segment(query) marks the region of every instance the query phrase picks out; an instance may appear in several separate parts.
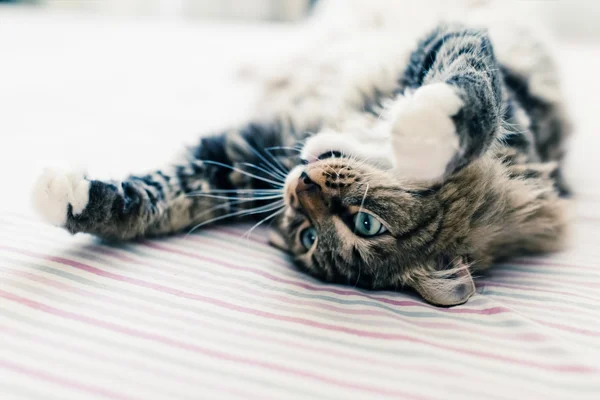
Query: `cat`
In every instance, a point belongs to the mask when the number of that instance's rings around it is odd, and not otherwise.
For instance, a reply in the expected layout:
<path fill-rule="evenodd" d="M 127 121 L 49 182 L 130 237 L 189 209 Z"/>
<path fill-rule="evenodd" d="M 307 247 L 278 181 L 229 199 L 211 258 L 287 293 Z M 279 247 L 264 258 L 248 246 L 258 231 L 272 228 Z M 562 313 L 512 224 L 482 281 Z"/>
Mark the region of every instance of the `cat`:
<path fill-rule="evenodd" d="M 259 217 L 260 222 L 271 222 L 270 243 L 290 254 L 300 269 L 322 280 L 373 289 L 413 288 L 428 302 L 445 307 L 465 303 L 475 291 L 473 273 L 488 267 L 496 260 L 521 254 L 555 251 L 563 248 L 568 229 L 567 200 L 568 190 L 561 173 L 565 139 L 570 131 L 552 57 L 528 27 L 471 23 L 462 15 L 459 22 L 440 23 L 428 29 L 390 3 L 354 0 L 350 3 L 329 1 L 305 29 L 317 37 L 318 45 L 309 47 L 263 82 L 264 94 L 251 121 L 219 133 L 203 135 L 182 161 L 145 175 L 129 177 L 122 181 L 101 181 L 79 174 L 45 170 L 34 187 L 34 206 L 47 221 L 72 233 L 83 232 L 114 240 L 126 240 L 190 230 L 226 219 Z M 460 9 L 471 16 L 472 6 Z"/>

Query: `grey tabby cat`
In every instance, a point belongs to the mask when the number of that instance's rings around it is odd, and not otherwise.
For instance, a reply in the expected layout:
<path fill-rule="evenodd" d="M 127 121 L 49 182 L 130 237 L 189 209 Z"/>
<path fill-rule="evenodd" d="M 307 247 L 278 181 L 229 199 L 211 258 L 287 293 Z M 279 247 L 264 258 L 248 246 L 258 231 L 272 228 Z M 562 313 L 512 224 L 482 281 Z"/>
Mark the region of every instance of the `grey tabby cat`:
<path fill-rule="evenodd" d="M 247 124 L 201 138 L 184 161 L 144 176 L 132 176 L 122 181 L 100 181 L 81 176 L 48 171 L 39 180 L 34 195 L 37 208 L 51 222 L 70 231 L 90 233 L 103 238 L 124 240 L 179 232 L 231 217 L 259 217 L 262 221 L 272 219 L 272 243 L 290 253 L 301 269 L 322 280 L 373 289 L 415 288 L 428 302 L 445 306 L 464 303 L 475 291 L 471 273 L 487 267 L 495 260 L 522 254 L 555 251 L 563 246 L 567 225 L 564 197 L 568 192 L 559 172 L 567 129 L 553 65 L 543 47 L 526 33 L 511 45 L 531 59 L 524 67 L 519 60 L 495 55 L 495 44 L 486 30 L 458 25 L 440 25 L 413 43 L 411 52 L 393 30 L 374 29 L 351 37 L 335 38 L 339 51 L 329 48 L 292 62 L 281 75 L 269 79 L 258 116 Z"/>

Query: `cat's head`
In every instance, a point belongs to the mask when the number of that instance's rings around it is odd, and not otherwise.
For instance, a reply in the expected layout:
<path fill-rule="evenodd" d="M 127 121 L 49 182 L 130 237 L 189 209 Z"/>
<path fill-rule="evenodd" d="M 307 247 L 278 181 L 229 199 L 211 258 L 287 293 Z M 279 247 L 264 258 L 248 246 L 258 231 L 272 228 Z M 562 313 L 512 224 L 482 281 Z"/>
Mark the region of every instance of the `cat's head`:
<path fill-rule="evenodd" d="M 463 303 L 474 293 L 474 286 L 467 264 L 452 248 L 456 238 L 449 235 L 447 223 L 447 207 L 439 201 L 438 186 L 428 186 L 400 179 L 388 168 L 336 152 L 329 152 L 318 159 L 295 168 L 288 174 L 284 189 L 286 209 L 277 224 L 277 232 L 270 238 L 273 244 L 291 253 L 298 266 L 308 273 L 326 281 L 368 288 L 399 288 L 406 285 L 415 289 L 426 299 L 434 304 L 451 305 Z"/>
<path fill-rule="evenodd" d="M 497 157 L 482 157 L 445 180 L 443 184 L 402 179 L 391 167 L 337 151 L 325 154 L 293 169 L 288 175 L 284 187 L 285 209 L 270 240 L 272 244 L 290 253 L 298 266 L 307 273 L 325 281 L 373 289 L 397 289 L 407 286 L 413 288 L 431 303 L 450 306 L 463 303 L 476 291 L 471 272 L 474 263 L 478 266 L 488 265 L 493 258 L 522 253 L 555 250 L 563 245 L 566 220 L 562 203 L 552 188 L 551 171 L 546 164 L 513 166 Z M 533 175 L 532 168 L 538 168 Z"/>

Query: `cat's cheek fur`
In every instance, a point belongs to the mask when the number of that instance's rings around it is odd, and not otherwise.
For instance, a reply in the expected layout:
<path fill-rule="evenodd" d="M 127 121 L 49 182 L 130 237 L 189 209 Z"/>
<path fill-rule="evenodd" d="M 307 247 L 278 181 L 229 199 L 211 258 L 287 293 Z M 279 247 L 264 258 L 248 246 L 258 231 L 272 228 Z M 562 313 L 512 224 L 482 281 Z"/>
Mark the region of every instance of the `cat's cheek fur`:
<path fill-rule="evenodd" d="M 66 173 L 51 169 L 46 169 L 35 183 L 32 196 L 33 206 L 39 215 L 51 224 L 58 226 L 65 226 L 68 216 L 69 205 L 73 215 L 80 215 L 85 209 L 89 200 L 90 181 L 85 178 L 83 173 L 78 172 Z"/>
<path fill-rule="evenodd" d="M 390 111 L 392 126 L 391 130 L 394 155 L 394 166 L 400 176 L 413 179 L 434 180 L 442 178 L 449 163 L 459 151 L 459 137 L 452 117 L 457 114 L 464 104 L 453 87 L 445 83 L 436 83 L 421 87 L 413 93 L 399 99 Z"/>

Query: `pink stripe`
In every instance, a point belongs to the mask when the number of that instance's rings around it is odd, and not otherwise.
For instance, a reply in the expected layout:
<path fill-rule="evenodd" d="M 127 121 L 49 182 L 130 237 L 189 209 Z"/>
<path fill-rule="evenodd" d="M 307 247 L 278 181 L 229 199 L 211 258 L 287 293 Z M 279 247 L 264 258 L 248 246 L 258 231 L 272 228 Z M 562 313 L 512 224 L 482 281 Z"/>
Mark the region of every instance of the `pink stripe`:
<path fill-rule="evenodd" d="M 509 288 L 522 290 L 546 293 L 559 294 L 594 301 L 598 303 L 599 299 L 587 296 L 556 290 L 543 289 L 535 287 L 522 285 L 513 284 L 509 284 L 494 282 L 487 280 L 480 280 L 479 284 L 484 286 Z"/>
<path fill-rule="evenodd" d="M 597 317 L 597 313 L 592 310 L 588 310 L 584 308 L 571 307 L 567 307 L 563 305 L 560 306 L 556 305 L 552 305 L 552 308 L 547 310 L 551 312 L 571 313 L 575 315 L 579 315 L 584 314 L 590 316 Z M 535 313 L 539 311 L 541 306 L 540 303 L 535 303 L 524 301 L 518 299 L 501 296 L 500 301 L 507 304 L 511 305 L 515 305 L 520 307 L 524 307 L 528 309 L 533 309 Z M 486 293 L 485 292 L 481 295 L 489 297 L 494 297 L 497 295 Z"/>
<path fill-rule="evenodd" d="M 540 342 L 549 339 L 545 336 L 537 333 L 509 333 L 478 329 L 472 325 L 466 326 L 448 322 L 434 322 L 422 321 L 409 317 L 403 317 L 395 313 L 370 309 L 357 309 L 337 306 L 319 301 L 301 300 L 294 297 L 272 294 L 266 291 L 260 291 L 238 285 L 234 285 L 235 289 L 262 298 L 268 298 L 298 306 L 302 306 L 315 307 L 349 315 L 358 315 L 377 316 L 391 318 L 401 322 L 400 327 L 404 324 L 410 324 L 415 326 L 433 329 L 447 329 L 498 338 L 508 340 L 512 340 L 534 342 Z M 168 265 L 153 263 L 146 263 L 126 256 L 128 262 L 141 265 L 150 265 L 163 269 L 170 269 Z M 121 260 L 125 259 L 117 255 L 115 251 L 104 249 L 103 253 Z"/>
<path fill-rule="evenodd" d="M 360 309 L 340 307 L 319 301 L 301 300 L 294 297 L 272 294 L 266 291 L 258 291 L 244 286 L 231 284 L 237 290 L 262 298 L 268 298 L 295 305 L 323 308 L 337 313 L 341 313 L 351 315 L 361 315 L 391 317 L 398 321 L 420 327 L 450 329 L 473 333 L 477 333 L 488 336 L 511 340 L 530 341 L 542 341 L 546 339 L 543 335 L 525 334 L 520 333 L 514 334 L 509 334 L 479 330 L 471 325 L 467 326 L 444 322 L 445 323 L 436 323 L 416 320 L 410 317 L 404 317 L 395 313 L 370 309 Z M 169 265 L 145 262 L 128 257 L 118 255 L 115 251 L 103 249 L 102 253 L 109 256 L 113 256 L 117 259 L 122 260 L 139 265 L 151 266 L 156 267 L 162 270 L 167 269 L 172 269 Z"/>
<path fill-rule="evenodd" d="M 168 320 L 176 320 L 188 324 L 197 325 L 201 325 L 203 329 L 207 328 L 219 332 L 226 332 L 232 335 L 245 337 L 254 339 L 264 343 L 277 343 L 287 348 L 298 348 L 312 351 L 318 354 L 325 354 L 336 357 L 346 359 L 353 359 L 369 365 L 375 365 L 393 368 L 395 370 L 409 369 L 412 370 L 421 370 L 438 374 L 442 373 L 451 376 L 463 376 L 456 372 L 436 367 L 407 365 L 401 362 L 397 363 L 385 361 L 379 358 L 378 359 L 359 356 L 352 353 L 347 353 L 316 346 L 302 344 L 296 341 L 289 341 L 271 336 L 266 338 L 263 334 L 255 334 L 251 333 L 247 330 L 239 330 L 234 328 L 219 326 L 206 321 L 177 315 L 178 314 L 160 312 L 157 308 L 140 305 L 139 304 L 131 305 L 125 302 L 116 300 L 108 296 L 96 293 L 83 289 L 74 288 L 65 284 L 40 276 L 27 272 L 9 269 L 2 269 L 9 274 L 19 276 L 63 290 L 67 290 L 81 294 L 88 298 L 92 298 L 121 307 L 125 307 L 138 311 L 143 311 L 150 315 Z"/>
<path fill-rule="evenodd" d="M 516 359 L 511 357 L 475 350 L 461 348 L 454 346 L 450 346 L 404 335 L 396 334 L 389 334 L 378 332 L 372 332 L 317 322 L 303 318 L 286 316 L 258 310 L 225 302 L 217 299 L 185 292 L 160 285 L 111 273 L 74 261 L 52 256 L 41 256 L 45 259 L 87 271 L 94 274 L 139 286 L 149 288 L 160 292 L 167 293 L 180 297 L 201 301 L 234 311 L 259 316 L 263 318 L 278 320 L 344 333 L 357 336 L 389 340 L 399 340 L 426 345 L 433 347 L 482 358 L 490 359 L 515 364 L 554 371 L 588 373 L 598 371 L 594 368 L 582 365 L 548 365 L 533 361 Z M 36 257 L 40 256 L 28 251 L 4 247 L 0 247 L 9 250 Z"/>
<path fill-rule="evenodd" d="M 407 300 L 399 301 L 365 294 L 357 290 L 353 291 L 350 290 L 336 289 L 326 286 L 319 287 L 296 281 L 277 277 L 267 272 L 262 271 L 249 267 L 244 267 L 228 263 L 224 261 L 198 255 L 181 250 L 171 248 L 151 242 L 143 242 L 143 244 L 154 249 L 185 256 L 199 260 L 215 264 L 219 264 L 230 269 L 239 270 L 253 273 L 274 281 L 300 287 L 306 290 L 334 293 L 339 295 L 352 296 L 357 296 L 366 298 L 397 306 L 415 306 L 429 309 L 440 312 L 460 314 L 470 314 L 491 315 L 512 311 L 503 307 L 495 307 L 487 309 L 472 309 L 463 307 L 457 308 L 441 308 L 420 302 Z"/>
<path fill-rule="evenodd" d="M 99 253 L 105 255 L 111 256 L 121 261 L 122 261 L 139 265 L 147 265 L 147 263 L 137 260 L 121 252 L 115 251 L 104 246 L 98 245 L 89 245 L 82 249 L 84 251 L 88 250 Z"/>
<path fill-rule="evenodd" d="M 557 276 L 547 277 L 536 274 L 533 275 L 524 270 L 519 272 L 508 271 L 497 269 L 490 272 L 489 277 L 491 279 L 501 279 L 505 280 L 516 279 L 535 279 L 536 282 L 544 282 L 552 284 L 556 284 L 558 279 L 560 284 L 568 284 L 577 287 L 585 286 L 586 287 L 595 288 L 600 287 L 600 282 L 591 282 L 577 281 L 566 279 L 562 276 L 558 277 Z"/>
<path fill-rule="evenodd" d="M 244 247 L 240 244 L 234 244 L 237 246 L 243 247 L 244 255 L 250 255 L 255 259 L 263 261 L 267 258 L 272 264 L 285 270 L 287 263 L 282 264 L 283 258 L 280 256 L 274 254 L 270 254 L 264 251 L 264 246 L 252 248 L 253 247 Z M 187 236 L 186 242 L 181 243 L 181 245 L 189 247 L 189 243 L 185 243 L 191 241 L 201 244 L 200 245 L 204 248 L 208 247 L 205 245 L 210 244 L 212 248 L 216 247 L 223 251 L 223 239 L 218 237 L 209 237 L 211 236 L 201 237 Z M 179 245 L 177 240 L 164 240 L 160 242 L 164 244 Z"/>
<path fill-rule="evenodd" d="M 75 287 L 64 284 L 42 276 L 38 276 L 27 271 L 8 268 L 2 267 L 0 270 L 3 273 L 10 275 L 26 278 L 36 282 L 43 283 L 47 285 L 61 290 L 65 292 L 70 292 L 80 294 L 87 292 L 85 290 L 81 290 Z"/>
<path fill-rule="evenodd" d="M 488 337 L 492 337 L 510 340 L 528 341 L 535 342 L 545 341 L 547 337 L 541 334 L 520 333 L 510 334 L 505 333 L 479 329 L 471 325 L 467 326 L 463 326 L 449 322 L 436 322 L 420 321 L 410 317 L 403 318 L 402 316 L 389 312 L 370 309 L 351 309 L 320 302 L 316 302 L 299 300 L 280 295 L 269 295 L 264 292 L 253 291 L 242 288 L 238 289 L 251 292 L 254 294 L 275 299 L 287 303 L 298 305 L 303 305 L 314 308 L 319 308 L 345 314 L 358 315 L 378 316 L 387 318 L 391 317 L 404 323 L 420 327 L 434 329 L 448 329 L 463 332 L 467 332 L 470 334 L 477 334 Z M 404 326 L 400 323 L 400 327 Z"/>
<path fill-rule="evenodd" d="M 222 226 L 214 228 L 219 232 L 227 235 L 234 238 L 241 239 L 245 232 L 234 228 L 230 228 Z M 268 239 L 257 235 L 260 232 L 256 232 L 247 239 L 255 243 L 265 245 L 269 245 Z"/>
<path fill-rule="evenodd" d="M 181 254 L 194 257 L 197 258 L 205 259 L 205 261 L 211 261 L 208 258 L 195 256 L 193 253 L 186 252 L 182 250 L 170 248 L 167 248 L 162 245 L 158 245 L 155 243 L 153 243 L 149 245 L 152 247 L 156 246 L 158 248 L 161 246 L 160 249 L 169 252 L 177 252 L 177 254 Z M 203 242 L 201 243 L 206 244 L 207 240 L 211 239 L 207 237 L 195 237 L 193 240 Z M 467 313 L 468 308 L 462 308 L 458 309 L 449 309 L 453 311 L 450 312 L 458 312 L 458 313 L 462 312 Z M 269 258 L 274 262 L 278 264 L 281 262 L 281 259 L 274 259 L 271 257 L 267 257 Z M 417 303 L 413 304 L 401 304 L 405 306 L 415 305 L 419 305 L 423 306 L 423 304 L 421 303 Z M 228 231 L 220 226 L 220 229 L 216 229 L 220 232 L 224 232 Z M 263 253 L 259 253 L 261 258 L 265 259 L 265 254 Z M 234 231 L 232 232 L 226 232 L 228 233 L 233 236 L 235 236 Z M 237 267 L 237 269 L 243 269 L 248 270 L 252 268 L 243 268 Z M 502 284 L 500 283 L 493 283 L 494 285 L 499 286 Z M 573 296 L 582 297 L 581 295 L 572 294 Z M 312 288 L 314 289 L 309 289 L 312 290 L 321 290 L 318 288 Z M 359 293 L 353 292 L 348 293 L 351 294 L 357 294 Z M 258 243 L 265 244 L 262 242 L 256 241 Z M 592 299 L 594 298 L 583 297 L 588 299 Z M 596 286 L 600 286 L 599 282 Z M 384 299 L 380 301 L 386 301 L 386 299 Z M 555 293 L 562 293 L 560 292 L 552 292 Z M 388 300 L 392 302 L 395 300 Z M 478 310 L 471 310 L 474 311 L 480 311 Z M 537 290 L 533 288 L 532 288 L 532 290 Z M 587 284 L 590 285 L 595 285 L 593 284 Z M 563 292 L 562 292 L 564 294 L 568 294 Z M 370 298 L 375 298 L 374 296 Z M 250 250 L 254 250 L 252 249 L 247 249 Z M 543 290 L 538 290 L 541 291 L 545 291 Z M 187 238 L 191 238 L 191 235 L 190 237 Z M 285 283 L 289 283 L 289 280 L 288 282 Z"/>
<path fill-rule="evenodd" d="M 199 258 L 205 261 L 213 262 L 217 262 L 217 261 L 207 257 L 197 256 L 193 253 L 191 253 L 181 250 L 167 247 L 153 243 L 144 243 L 153 248 L 173 253 L 185 255 L 189 257 Z M 395 305 L 412 306 L 424 306 L 432 308 L 439 312 L 439 308 L 429 306 L 422 303 L 412 302 L 406 305 L 406 301 L 402 302 L 378 297 L 366 295 L 364 296 L 384 302 L 390 302 Z M 465 307 L 462 307 L 458 309 L 440 309 L 452 313 L 479 313 L 486 314 L 482 310 L 476 309 L 469 309 Z M 249 267 L 242 267 L 235 265 L 228 264 L 227 266 L 234 269 L 250 271 L 266 277 L 270 279 L 270 274 L 258 271 Z M 323 290 L 320 288 L 314 287 L 307 287 L 308 285 L 300 283 L 296 285 L 312 290 Z M 360 292 L 346 291 L 343 295 L 363 295 Z M 495 314 L 504 307 L 497 307 L 487 314 Z M 280 282 L 295 284 L 291 281 L 275 277 Z M 477 281 L 480 282 L 492 282 L 492 285 L 500 286 L 503 283 L 497 283 L 490 281 Z M 278 266 L 282 259 L 272 259 Z M 206 238 L 195 238 L 200 240 L 206 245 Z M 265 256 L 262 252 L 259 257 L 264 258 Z M 582 295 L 573 295 L 575 296 L 582 297 Z M 593 298 L 583 297 L 589 299 L 595 299 Z M 557 294 L 562 292 L 553 292 Z M 532 290 L 536 290 L 534 287 Z M 337 294 L 343 294 L 337 292 Z M 335 289 L 330 291 L 335 291 Z"/>
<path fill-rule="evenodd" d="M 587 336 L 600 337 L 600 332 L 596 331 L 592 331 L 587 329 L 580 328 L 554 323 L 544 321 L 537 319 L 533 320 L 543 325 L 574 333 L 576 333 Z"/>
<path fill-rule="evenodd" d="M 447 329 L 498 338 L 512 340 L 538 342 L 548 340 L 544 335 L 535 333 L 505 333 L 479 329 L 472 326 L 462 326 L 454 323 L 446 322 L 437 322 L 419 321 L 409 317 L 405 318 L 394 313 L 369 309 L 351 309 L 320 302 L 300 300 L 281 295 L 272 295 L 267 292 L 255 290 L 241 286 L 235 285 L 236 290 L 243 291 L 261 298 L 268 298 L 280 301 L 289 304 L 326 309 L 338 313 L 353 315 L 362 315 L 386 317 L 387 318 L 391 317 L 398 321 L 420 327 L 432 329 Z M 75 288 L 53 280 L 23 271 L 4 269 L 7 273 L 25 277 L 34 281 L 47 284 L 65 291 L 71 291 L 83 294 L 89 297 L 103 298 L 103 301 L 113 303 L 117 305 L 122 305 L 123 303 L 113 301 L 110 297 L 101 295 L 81 289 Z M 146 308 L 150 314 L 157 314 L 154 308 Z M 404 324 L 396 324 L 402 328 Z M 398 364 L 393 368 L 399 368 Z M 323 348 L 318 351 L 323 352 Z"/>
<path fill-rule="evenodd" d="M 401 397 L 420 400 L 429 398 L 418 396 L 395 390 L 386 390 L 381 388 L 355 384 L 351 382 L 343 381 L 265 361 L 256 360 L 230 354 L 215 350 L 209 349 L 193 344 L 185 343 L 155 334 L 145 332 L 74 313 L 57 309 L 53 307 L 0 290 L 0 296 L 8 300 L 54 315 L 92 325 L 131 336 L 138 337 L 168 345 L 197 353 L 202 354 L 208 357 L 221 359 L 271 370 L 282 373 L 299 376 L 324 383 L 349 389 L 353 389 L 371 393 L 375 393 L 386 396 Z"/>
<path fill-rule="evenodd" d="M 515 259 L 514 262 L 506 263 L 502 263 L 505 265 L 519 266 L 519 264 L 536 267 L 551 267 L 568 268 L 575 269 L 588 270 L 600 272 L 600 268 L 596 266 L 590 266 L 571 264 L 566 264 L 561 262 L 557 262 L 552 260 L 544 259 L 540 258 L 540 259 L 531 260 L 527 259 Z"/>
<path fill-rule="evenodd" d="M 62 340 L 55 340 L 51 339 L 45 335 L 34 335 L 30 332 L 24 330 L 11 328 L 0 326 L 0 331 L 15 337 L 24 338 L 31 342 L 42 343 L 48 347 L 61 349 L 75 354 L 84 355 L 89 359 L 113 363 L 117 361 L 108 357 L 104 353 L 98 352 L 89 352 L 90 346 L 75 346 Z M 142 363 L 130 360 L 126 360 L 127 364 L 137 370 L 147 372 L 155 376 L 163 376 L 178 382 L 190 385 L 195 386 L 199 383 L 197 379 L 187 379 L 177 374 L 173 374 L 164 369 L 156 370 L 158 369 L 149 368 L 147 363 Z M 216 386 L 211 384 L 210 386 L 219 390 L 233 394 L 242 398 L 246 397 L 247 393 L 237 391 L 229 387 L 221 385 Z M 206 382 L 202 382 L 203 387 L 207 385 Z M 118 360 L 119 364 L 126 361 Z"/>
<path fill-rule="evenodd" d="M 0 358 L 0 367 L 38 379 L 42 380 L 81 391 L 93 394 L 99 396 L 122 400 L 132 400 L 137 398 L 127 396 L 117 393 L 112 392 L 106 389 L 79 383 L 65 378 L 23 366 L 5 359 Z"/>
<path fill-rule="evenodd" d="M 466 326 L 445 322 L 430 322 L 417 320 L 409 317 L 404 318 L 400 315 L 388 312 L 370 309 L 352 309 L 345 307 L 340 307 L 318 301 L 307 301 L 287 296 L 271 294 L 265 291 L 259 291 L 239 285 L 235 285 L 236 290 L 241 291 L 263 298 L 265 297 L 283 302 L 289 304 L 321 308 L 339 313 L 351 315 L 359 315 L 378 316 L 392 318 L 398 321 L 420 327 L 443 329 L 447 329 L 498 338 L 508 340 L 512 340 L 534 342 L 540 342 L 549 339 L 545 336 L 538 333 L 509 333 L 478 329 L 472 325 Z M 140 265 L 151 265 L 163 269 L 170 269 L 170 266 L 163 264 L 150 263 L 135 259 L 131 257 L 120 255 L 116 251 L 108 250 L 100 246 L 96 246 L 102 249 L 102 253 L 132 263 Z M 559 307 L 553 307 L 556 311 Z"/>

